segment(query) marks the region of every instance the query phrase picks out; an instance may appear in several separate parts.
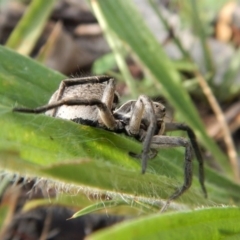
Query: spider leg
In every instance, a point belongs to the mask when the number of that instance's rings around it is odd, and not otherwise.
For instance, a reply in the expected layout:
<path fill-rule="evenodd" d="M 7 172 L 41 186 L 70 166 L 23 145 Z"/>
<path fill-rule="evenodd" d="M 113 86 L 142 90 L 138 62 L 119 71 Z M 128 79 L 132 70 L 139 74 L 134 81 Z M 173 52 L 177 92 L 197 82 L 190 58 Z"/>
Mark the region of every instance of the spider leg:
<path fill-rule="evenodd" d="M 65 105 L 71 106 L 74 105 L 87 105 L 91 106 L 96 105 L 103 109 L 108 107 L 99 100 L 98 99 L 84 100 L 76 98 L 66 98 L 58 101 L 47 104 L 43 106 L 32 109 L 30 108 L 19 107 L 13 108 L 13 112 L 33 113 L 37 114 L 42 113 L 55 108 Z"/>
<path fill-rule="evenodd" d="M 199 165 L 199 180 L 202 190 L 204 194 L 205 198 L 207 198 L 207 192 L 206 188 L 204 184 L 204 178 L 205 180 L 204 173 L 204 163 L 200 149 L 196 139 L 195 133 L 193 131 L 190 127 L 184 124 L 180 123 L 165 123 L 165 131 L 172 131 L 179 130 L 186 131 L 190 140 L 192 146 L 194 150 L 195 155 Z"/>
<path fill-rule="evenodd" d="M 98 107 L 99 109 L 99 114 L 101 119 L 108 128 L 114 130 L 112 129 L 116 129 L 116 124 L 117 122 L 114 117 L 111 110 L 114 100 L 114 95 L 116 88 L 115 81 L 112 77 L 110 80 L 109 78 L 109 82 L 104 91 L 103 94 L 101 102 L 107 107 L 104 110 L 102 107 Z"/>
<path fill-rule="evenodd" d="M 168 136 L 156 135 L 152 138 L 151 147 L 151 148 L 156 149 L 170 147 L 184 147 L 185 149 L 184 173 L 184 181 L 183 185 L 172 194 L 167 201 L 166 205 L 163 207 L 161 211 L 164 211 L 167 206 L 170 202 L 171 201 L 177 198 L 181 195 L 191 186 L 192 182 L 192 155 L 191 146 L 190 142 L 186 139 L 181 137 L 176 137 Z"/>
<path fill-rule="evenodd" d="M 75 105 L 85 105 L 92 106 L 96 105 L 104 117 L 105 118 L 104 120 L 106 121 L 103 121 L 107 128 L 112 129 L 119 127 L 118 124 L 120 122 L 115 121 L 110 109 L 108 108 L 106 104 L 99 100 L 98 99 L 84 100 L 76 98 L 67 98 L 60 100 L 34 109 L 26 108 L 14 108 L 13 111 L 16 112 L 29 113 L 33 113 L 37 114 L 45 112 L 49 110 L 54 109 L 61 106 L 66 105 L 70 106 Z"/>
<path fill-rule="evenodd" d="M 101 76 L 91 76 L 76 78 L 66 79 L 62 81 L 61 82 L 59 86 L 58 95 L 56 100 L 57 100 L 61 99 L 66 87 L 83 84 L 89 83 L 90 84 L 98 83 L 102 83 L 106 81 L 108 81 L 113 78 L 103 75 Z"/>
<path fill-rule="evenodd" d="M 149 98 L 143 95 L 141 95 L 136 102 L 133 108 L 129 123 L 129 124 L 126 128 L 127 131 L 129 135 L 138 136 L 142 138 L 141 134 L 144 132 L 143 146 L 142 155 L 141 153 L 142 163 L 142 173 L 145 173 L 147 165 L 148 156 L 150 149 L 151 141 L 156 129 L 156 126 L 157 122 L 152 102 Z M 145 131 L 141 131 L 140 127 L 143 120 L 146 122 L 147 128 L 146 133 Z M 144 115 L 145 119 L 142 119 Z"/>

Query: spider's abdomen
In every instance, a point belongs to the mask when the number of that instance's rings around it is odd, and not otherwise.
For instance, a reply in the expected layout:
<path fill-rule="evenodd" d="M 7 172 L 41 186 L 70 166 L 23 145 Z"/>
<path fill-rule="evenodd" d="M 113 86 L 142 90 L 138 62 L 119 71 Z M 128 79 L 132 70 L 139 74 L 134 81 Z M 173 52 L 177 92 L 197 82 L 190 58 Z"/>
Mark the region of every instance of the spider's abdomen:
<path fill-rule="evenodd" d="M 105 89 L 107 84 L 107 82 L 102 82 L 104 83 L 99 83 L 97 84 L 93 83 L 70 86 L 65 87 L 63 93 L 59 93 L 59 89 L 53 94 L 49 101 L 49 103 L 53 103 L 53 102 L 67 98 L 74 98 L 84 100 L 98 99 L 101 100 Z M 99 121 L 99 116 L 97 106 L 82 106 L 76 105 L 70 106 L 64 105 L 54 109 L 46 112 L 47 115 L 53 116 L 59 118 L 71 120 L 78 119 L 88 120 L 94 123 Z"/>
<path fill-rule="evenodd" d="M 84 119 L 88 120 L 93 121 L 93 122 L 98 121 L 98 110 L 96 106 L 61 106 L 57 111 L 55 117 L 65 119 L 71 120 L 81 118 L 79 119 Z"/>

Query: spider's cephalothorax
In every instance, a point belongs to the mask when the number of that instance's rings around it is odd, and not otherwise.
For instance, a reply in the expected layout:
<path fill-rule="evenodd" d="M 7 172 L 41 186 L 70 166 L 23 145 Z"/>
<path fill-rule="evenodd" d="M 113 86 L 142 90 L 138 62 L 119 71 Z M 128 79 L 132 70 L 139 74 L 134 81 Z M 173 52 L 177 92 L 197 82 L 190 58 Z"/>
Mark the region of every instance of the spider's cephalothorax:
<path fill-rule="evenodd" d="M 168 147 L 185 147 L 184 182 L 182 186 L 171 195 L 163 209 L 174 199 L 178 197 L 190 187 L 192 182 L 192 146 L 199 164 L 199 179 L 205 198 L 207 194 L 204 183 L 204 176 L 203 161 L 200 150 L 197 143 L 195 135 L 191 128 L 184 124 L 167 122 L 164 121 L 165 113 L 165 106 L 161 103 L 150 100 L 147 96 L 143 95 L 139 96 L 137 100 L 132 100 L 128 101 L 119 107 L 117 107 L 119 97 L 115 87 L 115 80 L 108 76 L 92 76 L 79 78 L 62 80 L 58 90 L 53 94 L 48 104 L 44 106 L 35 109 L 23 108 L 14 108 L 12 111 L 28 113 L 40 113 L 44 112 L 49 116 L 72 120 L 78 123 L 104 128 L 116 132 L 122 132 L 137 139 L 143 143 L 143 149 L 141 154 L 130 153 L 131 156 L 141 158 L 142 162 L 142 173 L 146 172 L 147 160 L 156 156 L 158 149 Z M 187 132 L 190 140 L 180 137 L 169 136 L 163 135 L 168 131 L 173 131 L 176 130 L 182 130 Z"/>

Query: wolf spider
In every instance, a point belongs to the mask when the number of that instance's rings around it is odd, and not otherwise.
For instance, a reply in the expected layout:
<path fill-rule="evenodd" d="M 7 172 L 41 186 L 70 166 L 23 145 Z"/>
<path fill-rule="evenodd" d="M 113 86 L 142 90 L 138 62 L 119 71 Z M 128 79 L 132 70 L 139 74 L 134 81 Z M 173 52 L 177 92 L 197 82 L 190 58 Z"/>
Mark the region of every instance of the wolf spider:
<path fill-rule="evenodd" d="M 144 95 L 139 96 L 137 100 L 132 100 L 128 101 L 119 107 L 117 107 L 119 97 L 115 87 L 115 81 L 112 77 L 106 76 L 90 76 L 86 77 L 67 79 L 62 81 L 57 91 L 51 97 L 48 104 L 34 109 L 24 108 L 14 108 L 13 111 L 27 113 L 41 113 L 45 112 L 49 116 L 71 120 L 78 123 L 107 129 L 114 132 L 123 133 L 136 139 L 141 142 L 143 146 L 141 154 L 130 153 L 131 156 L 141 158 L 142 169 L 142 173 L 145 173 L 147 166 L 147 160 L 155 157 L 158 153 L 158 149 L 168 147 L 185 147 L 184 176 L 184 181 L 181 187 L 174 192 L 168 199 L 162 210 L 164 210 L 171 200 L 175 199 L 181 195 L 191 186 L 192 180 L 192 149 L 193 147 L 199 166 L 199 181 L 205 197 L 207 197 L 207 192 L 204 183 L 204 174 L 203 161 L 200 150 L 197 143 L 195 135 L 192 129 L 183 123 L 164 122 L 165 112 L 165 106 L 158 102 L 153 101 Z M 182 137 L 166 136 L 165 132 L 179 130 L 186 131 L 190 140 Z"/>

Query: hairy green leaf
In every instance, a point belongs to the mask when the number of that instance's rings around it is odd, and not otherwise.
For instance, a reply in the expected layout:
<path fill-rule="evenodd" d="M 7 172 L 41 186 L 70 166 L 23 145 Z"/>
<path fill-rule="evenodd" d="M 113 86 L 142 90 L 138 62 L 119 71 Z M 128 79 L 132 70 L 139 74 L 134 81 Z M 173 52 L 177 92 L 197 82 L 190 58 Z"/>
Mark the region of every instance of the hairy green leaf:
<path fill-rule="evenodd" d="M 91 240 L 113 239 L 117 240 L 119 239 L 132 240 L 136 239 L 139 240 L 148 239 L 155 240 L 162 239 L 166 240 L 189 239 L 193 240 L 208 239 L 239 239 L 240 233 L 240 225 L 236 223 L 240 217 L 240 209 L 232 207 L 221 208 L 214 208 L 204 209 L 188 212 L 174 213 L 159 215 L 154 215 L 139 219 L 127 221 L 119 224 L 109 229 L 104 230 L 91 235 L 86 239 Z"/>

